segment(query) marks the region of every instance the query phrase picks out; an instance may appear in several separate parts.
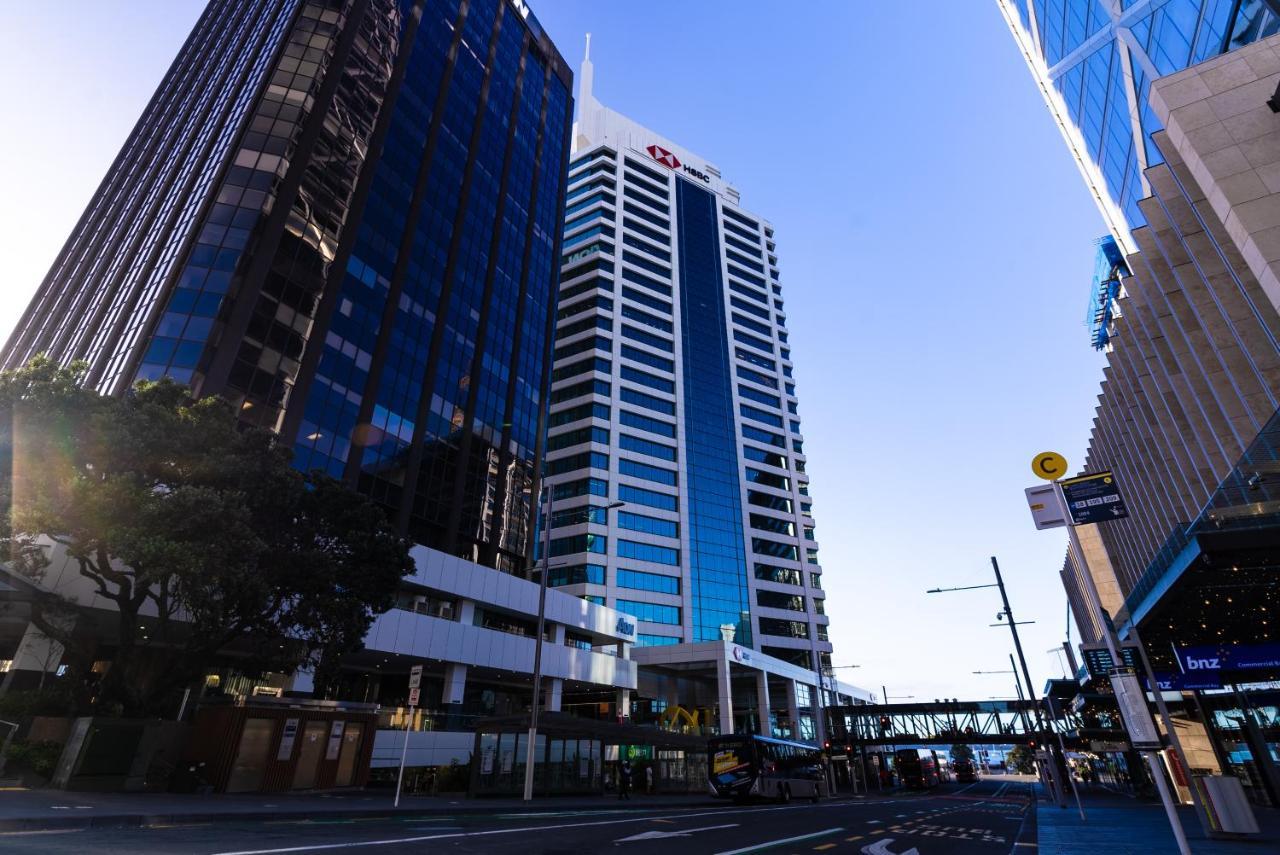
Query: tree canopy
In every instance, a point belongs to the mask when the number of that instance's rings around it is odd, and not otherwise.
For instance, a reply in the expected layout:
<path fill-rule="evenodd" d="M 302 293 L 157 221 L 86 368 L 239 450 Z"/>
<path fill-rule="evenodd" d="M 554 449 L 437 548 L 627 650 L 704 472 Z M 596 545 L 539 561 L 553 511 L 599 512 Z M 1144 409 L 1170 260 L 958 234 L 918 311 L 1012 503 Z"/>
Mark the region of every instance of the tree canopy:
<path fill-rule="evenodd" d="M 133 716 L 164 713 L 168 696 L 200 677 L 221 656 L 248 672 L 289 671 L 308 661 L 318 668 L 318 686 L 331 674 L 337 657 L 359 647 L 375 615 L 391 607 L 399 580 L 412 569 L 408 541 L 394 531 L 377 505 L 321 473 L 303 474 L 290 465 L 291 454 L 270 431 L 239 426 L 234 408 L 218 396 L 193 400 L 185 387 L 171 381 L 139 382 L 125 397 L 105 397 L 83 387 L 84 365 L 61 367 L 40 356 L 23 368 L 0 373 L 0 538 L 9 549 L 10 566 L 37 585 L 32 622 L 82 662 L 106 659 L 111 663 L 94 691 L 94 708 Z M 90 650 L 87 607 L 94 594 L 105 600 L 110 631 Z M 50 573 L 64 549 L 82 590 Z"/>
<path fill-rule="evenodd" d="M 950 753 L 952 760 L 974 760 L 974 750 L 969 744 L 959 743 L 951 746 Z"/>

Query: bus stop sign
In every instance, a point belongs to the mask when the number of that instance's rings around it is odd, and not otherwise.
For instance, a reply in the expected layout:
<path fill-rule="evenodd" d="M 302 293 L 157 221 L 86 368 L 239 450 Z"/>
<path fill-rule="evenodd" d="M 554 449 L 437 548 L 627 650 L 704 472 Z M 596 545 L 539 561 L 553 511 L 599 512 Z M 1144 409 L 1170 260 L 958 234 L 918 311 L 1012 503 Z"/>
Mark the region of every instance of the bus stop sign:
<path fill-rule="evenodd" d="M 1073 526 L 1110 521 L 1128 516 L 1115 476 L 1109 471 L 1059 481 L 1061 489 Z"/>

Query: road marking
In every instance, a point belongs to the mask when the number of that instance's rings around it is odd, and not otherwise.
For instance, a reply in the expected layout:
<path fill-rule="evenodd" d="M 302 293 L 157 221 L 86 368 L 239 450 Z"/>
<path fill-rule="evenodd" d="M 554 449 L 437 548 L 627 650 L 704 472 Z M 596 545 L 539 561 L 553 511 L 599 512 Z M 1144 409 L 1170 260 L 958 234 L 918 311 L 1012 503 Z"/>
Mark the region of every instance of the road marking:
<path fill-rule="evenodd" d="M 640 833 L 616 840 L 615 843 L 621 843 L 677 837 L 687 837 L 699 832 L 738 827 L 738 823 L 688 829 L 684 829 L 669 831 L 654 830 Z"/>
<path fill-rule="evenodd" d="M 790 843 L 808 840 L 840 832 L 843 828 L 838 827 L 804 835 L 764 842 L 738 849 L 716 853 L 716 855 L 740 855 Z"/>
<path fill-rule="evenodd" d="M 77 833 L 87 830 L 77 828 L 75 829 L 46 829 L 28 830 L 0 832 L 0 837 L 8 837 L 31 836 L 60 834 Z"/>
<path fill-rule="evenodd" d="M 672 814 L 662 817 L 636 816 L 591 822 L 567 823 L 539 826 L 524 826 L 515 828 L 371 840 L 253 850 L 243 850 L 214 853 L 214 855 L 278 855 L 285 853 L 347 849 L 368 846 L 382 846 L 421 842 L 433 840 L 490 836 L 507 834 L 602 826 L 651 821 L 655 819 L 666 819 L 679 820 L 703 817 L 721 817 L 746 813 L 761 813 L 779 811 L 792 811 L 842 807 L 842 803 L 832 802 L 819 806 L 800 805 L 763 808 L 746 808 L 734 810 L 714 810 L 695 813 L 687 812 Z"/>
<path fill-rule="evenodd" d="M 862 847 L 861 852 L 864 855 L 895 855 L 888 849 L 888 845 L 893 841 L 893 838 L 881 838 L 872 844 Z M 901 853 L 895 853 L 898 855 L 919 855 L 918 850 L 913 847 Z"/>
<path fill-rule="evenodd" d="M 833 848 L 837 845 L 834 843 L 829 843 L 813 847 L 814 851 L 822 851 Z"/>
<path fill-rule="evenodd" d="M 856 835 L 846 838 L 846 842 L 855 842 L 864 838 L 864 835 Z"/>

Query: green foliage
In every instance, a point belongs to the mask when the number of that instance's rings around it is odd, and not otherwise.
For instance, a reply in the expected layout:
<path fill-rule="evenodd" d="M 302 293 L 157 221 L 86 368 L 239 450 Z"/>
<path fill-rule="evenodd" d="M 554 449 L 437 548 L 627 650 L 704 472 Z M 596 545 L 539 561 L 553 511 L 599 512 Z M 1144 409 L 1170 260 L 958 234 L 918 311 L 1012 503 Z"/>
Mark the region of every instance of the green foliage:
<path fill-rule="evenodd" d="M 967 760 L 972 761 L 974 758 L 974 752 L 971 746 L 964 744 L 956 744 L 951 746 L 950 755 L 952 760 Z"/>
<path fill-rule="evenodd" d="M 25 739 L 12 739 L 5 751 L 6 771 L 27 771 L 32 772 L 44 778 L 48 778 L 52 776 L 63 750 L 63 744 L 55 741 L 38 741 L 32 742 Z"/>
<path fill-rule="evenodd" d="M 1033 752 L 1028 746 L 1016 745 L 1006 754 L 1006 763 L 1009 768 L 1019 773 L 1026 774 L 1032 774 L 1035 770 Z"/>
<path fill-rule="evenodd" d="M 317 664 L 321 683 L 338 656 L 359 646 L 374 616 L 392 605 L 399 579 L 412 569 L 408 542 L 396 533 L 377 506 L 322 474 L 303 475 L 290 465 L 290 452 L 267 430 L 238 426 L 235 408 L 217 396 L 192 400 L 186 388 L 168 380 L 141 383 L 123 397 L 104 397 L 82 387 L 83 364 L 62 368 L 39 356 L 22 369 L 0 373 L 0 469 L 0 534 L 18 572 L 38 586 L 32 619 L 44 633 L 65 645 L 71 658 L 90 663 L 104 653 L 86 648 L 84 634 L 73 631 L 83 608 L 95 598 L 117 611 L 108 668 L 96 692 L 95 707 L 137 717 L 163 713 L 166 696 L 202 675 L 216 657 L 233 657 L 241 671 L 290 671 L 305 661 Z M 60 546 L 70 561 L 54 575 L 49 540 Z"/>
<path fill-rule="evenodd" d="M 70 680 L 59 679 L 42 689 L 10 691 L 0 697 L 0 719 L 12 720 L 40 716 L 59 716 L 74 715 L 77 708 L 77 699 Z"/>

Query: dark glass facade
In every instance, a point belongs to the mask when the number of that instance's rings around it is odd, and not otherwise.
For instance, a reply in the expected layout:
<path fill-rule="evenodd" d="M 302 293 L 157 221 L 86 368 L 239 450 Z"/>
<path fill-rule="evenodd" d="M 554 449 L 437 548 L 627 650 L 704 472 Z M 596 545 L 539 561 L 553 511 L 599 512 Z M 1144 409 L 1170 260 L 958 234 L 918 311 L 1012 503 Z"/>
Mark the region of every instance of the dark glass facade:
<path fill-rule="evenodd" d="M 246 422 L 272 428 L 294 447 L 299 468 L 325 470 L 377 498 L 417 542 L 513 572 L 526 566 L 546 388 L 571 106 L 571 73 L 526 6 L 502 0 L 215 0 L 202 16 L 5 349 L 4 365 L 15 366 L 43 351 L 61 362 L 88 359 L 92 384 L 117 394 L 138 378 L 172 377 L 234 401 Z"/>
<path fill-rule="evenodd" d="M 687 563 L 693 604 L 693 642 L 719 640 L 723 623 L 735 626 L 734 640 L 749 647 L 753 642 L 744 546 L 732 384 L 732 364 L 729 355 L 716 201 L 714 195 L 688 181 L 676 180 L 676 191 L 682 333 L 685 425 L 689 554 Z"/>

